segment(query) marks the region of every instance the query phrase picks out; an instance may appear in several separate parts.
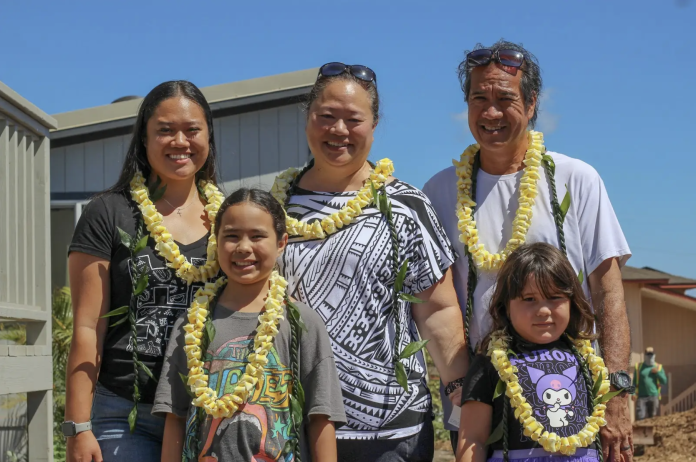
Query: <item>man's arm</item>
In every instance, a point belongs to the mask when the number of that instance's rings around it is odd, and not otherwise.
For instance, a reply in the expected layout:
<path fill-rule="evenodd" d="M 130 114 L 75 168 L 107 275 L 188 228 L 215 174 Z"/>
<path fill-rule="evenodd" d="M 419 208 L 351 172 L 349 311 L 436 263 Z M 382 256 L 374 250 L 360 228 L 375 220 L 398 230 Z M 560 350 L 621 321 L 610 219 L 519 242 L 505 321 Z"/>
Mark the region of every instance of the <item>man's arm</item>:
<path fill-rule="evenodd" d="M 596 316 L 601 352 L 609 372 L 628 369 L 630 350 L 630 329 L 625 304 L 621 273 L 617 258 L 611 258 L 601 263 L 589 276 L 589 283 L 592 300 Z M 625 462 L 633 461 L 632 450 L 621 450 L 621 448 L 632 447 L 632 431 L 627 396 L 616 396 L 607 403 L 606 417 L 607 425 L 601 429 L 602 448 L 605 462 L 620 462 L 622 455 Z"/>

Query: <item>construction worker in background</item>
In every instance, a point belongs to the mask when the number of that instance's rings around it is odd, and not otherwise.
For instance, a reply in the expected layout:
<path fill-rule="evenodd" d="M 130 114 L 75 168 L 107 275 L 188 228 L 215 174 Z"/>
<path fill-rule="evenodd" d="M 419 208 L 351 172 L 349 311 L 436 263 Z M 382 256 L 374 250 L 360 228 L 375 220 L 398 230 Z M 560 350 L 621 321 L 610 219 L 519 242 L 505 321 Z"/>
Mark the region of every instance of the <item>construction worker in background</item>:
<path fill-rule="evenodd" d="M 653 347 L 647 347 L 644 356 L 644 362 L 635 364 L 633 382 L 637 392 L 632 396 L 636 403 L 636 421 L 657 416 L 659 411 L 661 392 L 661 386 L 667 383 L 667 378 L 662 365 L 656 362 Z"/>

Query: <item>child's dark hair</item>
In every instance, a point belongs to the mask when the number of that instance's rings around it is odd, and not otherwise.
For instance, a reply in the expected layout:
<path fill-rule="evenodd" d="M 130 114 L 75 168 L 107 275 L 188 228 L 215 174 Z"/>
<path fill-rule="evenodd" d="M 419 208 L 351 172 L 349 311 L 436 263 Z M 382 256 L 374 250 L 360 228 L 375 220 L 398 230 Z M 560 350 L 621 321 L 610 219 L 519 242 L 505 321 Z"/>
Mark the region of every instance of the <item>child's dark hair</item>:
<path fill-rule="evenodd" d="M 591 307 L 586 299 L 577 274 L 564 254 L 558 248 L 546 243 L 523 244 L 508 256 L 497 277 L 497 285 L 490 303 L 489 311 L 493 324 L 491 332 L 506 328 L 511 332 L 511 323 L 507 314 L 510 301 L 521 297 L 529 277 L 533 276 L 540 291 L 546 298 L 563 293 L 570 301 L 570 320 L 565 332 L 574 339 L 593 339 L 597 337 L 593 333 L 594 317 Z M 485 349 L 489 343 L 486 341 L 480 346 Z"/>
<path fill-rule="evenodd" d="M 287 232 L 285 217 L 285 211 L 279 202 L 268 192 L 259 189 L 249 188 L 240 188 L 228 196 L 221 205 L 216 216 L 215 225 L 216 234 L 219 234 L 223 214 L 230 207 L 244 202 L 248 202 L 264 210 L 271 215 L 278 240 Z"/>

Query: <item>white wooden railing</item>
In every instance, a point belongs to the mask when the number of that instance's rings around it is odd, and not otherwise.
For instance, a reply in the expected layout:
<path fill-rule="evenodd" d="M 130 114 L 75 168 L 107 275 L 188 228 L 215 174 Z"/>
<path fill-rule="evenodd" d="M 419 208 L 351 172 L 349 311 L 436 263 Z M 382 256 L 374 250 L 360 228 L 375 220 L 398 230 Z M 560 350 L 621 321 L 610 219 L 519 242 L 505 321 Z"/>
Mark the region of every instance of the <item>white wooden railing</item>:
<path fill-rule="evenodd" d="M 665 415 L 675 413 L 687 411 L 696 407 L 696 382 L 692 386 L 670 401 L 665 405 L 661 406 L 661 415 Z"/>
<path fill-rule="evenodd" d="M 0 322 L 20 323 L 26 326 L 26 345 L 0 345 L 0 395 L 26 393 L 26 426 L 28 436 L 27 461 L 53 461 L 52 446 L 53 428 L 51 333 L 50 228 L 50 204 L 49 129 L 56 128 L 56 121 L 0 81 Z"/>

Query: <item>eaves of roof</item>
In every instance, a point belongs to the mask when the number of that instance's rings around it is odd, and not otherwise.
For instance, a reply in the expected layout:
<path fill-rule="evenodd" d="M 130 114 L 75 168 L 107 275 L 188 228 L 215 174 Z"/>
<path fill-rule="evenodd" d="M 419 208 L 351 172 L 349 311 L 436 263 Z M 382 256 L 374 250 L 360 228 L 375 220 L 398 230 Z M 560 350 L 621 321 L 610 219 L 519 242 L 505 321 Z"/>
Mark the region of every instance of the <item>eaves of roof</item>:
<path fill-rule="evenodd" d="M 314 83 L 319 69 L 314 68 L 305 70 L 205 87 L 200 89 L 213 109 L 224 109 L 226 101 L 247 100 L 251 104 L 258 101 L 271 99 L 275 96 L 283 98 L 289 95 L 305 93 Z M 141 98 L 100 106 L 62 113 L 53 115 L 57 123 L 58 128 L 52 131 L 52 139 L 115 128 L 122 121 L 132 122 L 136 115 L 143 98 Z"/>

